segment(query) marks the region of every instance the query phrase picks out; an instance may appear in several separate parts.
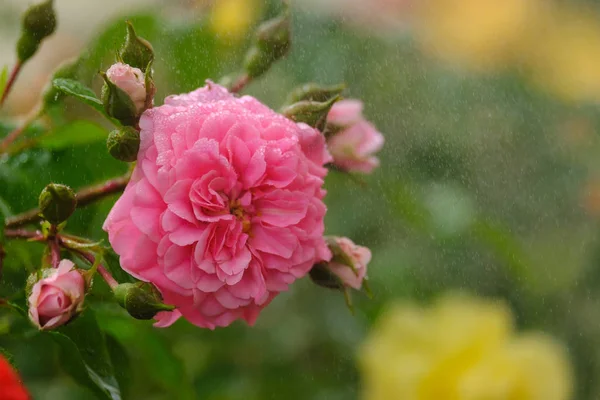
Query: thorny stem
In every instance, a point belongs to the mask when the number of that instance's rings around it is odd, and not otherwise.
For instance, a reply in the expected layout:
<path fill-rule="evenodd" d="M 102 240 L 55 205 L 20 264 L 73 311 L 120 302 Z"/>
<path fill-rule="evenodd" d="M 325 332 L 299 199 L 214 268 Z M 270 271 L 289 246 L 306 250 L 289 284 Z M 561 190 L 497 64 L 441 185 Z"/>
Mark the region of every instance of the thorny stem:
<path fill-rule="evenodd" d="M 45 239 L 43 235 L 40 231 L 31 231 L 23 229 L 6 229 L 4 233 L 6 238 L 15 239 L 25 239 L 37 241 L 41 241 Z"/>
<path fill-rule="evenodd" d="M 7 82 L 3 94 L 2 92 L 2 97 L 0 99 L 0 109 L 3 106 L 5 101 L 14 85 L 15 82 L 21 70 L 22 64 L 20 61 L 17 61 L 11 72 L 10 76 Z"/>
<path fill-rule="evenodd" d="M 231 85 L 230 92 L 234 93 L 238 93 L 239 92 L 251 81 L 250 77 L 246 74 L 242 74 L 244 75 L 239 76 L 235 82 Z"/>
<path fill-rule="evenodd" d="M 130 179 L 130 175 L 128 172 L 126 175 L 112 179 L 97 185 L 93 185 L 82 189 L 76 193 L 77 205 L 78 208 L 82 207 L 108 196 L 123 191 Z M 15 228 L 32 223 L 34 223 L 40 220 L 39 209 L 36 208 L 6 219 L 5 224 L 5 228 Z"/>
<path fill-rule="evenodd" d="M 40 109 L 30 114 L 30 115 L 21 125 L 12 131 L 5 137 L 4 137 L 0 143 L 0 154 L 7 152 L 8 149 L 11 144 L 29 128 L 33 122 L 35 122 L 42 114 L 44 110 Z"/>
<path fill-rule="evenodd" d="M 53 268 L 57 268 L 60 261 L 60 251 L 59 240 L 57 230 L 57 228 L 54 224 L 51 228 L 51 234 L 48 238 L 48 245 L 50 249 L 51 259 L 51 264 Z"/>
<path fill-rule="evenodd" d="M 95 257 L 91 254 L 80 249 L 69 246 L 66 242 L 62 240 L 60 234 L 56 234 L 55 236 L 51 236 L 48 242 L 51 247 L 52 253 L 52 263 L 53 267 L 57 267 L 60 256 L 60 246 L 72 252 L 76 253 L 85 259 L 91 264 L 94 265 L 96 261 Z M 39 231 L 32 231 L 21 229 L 6 229 L 5 234 L 6 238 L 19 239 L 27 239 L 39 241 L 45 240 L 44 235 Z M 113 290 L 119 283 L 114 279 L 110 273 L 102 264 L 98 264 L 97 269 L 98 272 L 110 287 Z M 3 255 L 5 254 L 2 247 L 0 245 L 0 268 Z"/>
<path fill-rule="evenodd" d="M 119 284 L 106 269 L 102 264 L 98 264 L 97 269 L 98 272 L 102 277 L 111 289 L 114 290 Z M 94 265 L 96 261 L 94 256 L 86 252 L 79 249 L 75 249 L 65 246 L 67 248 L 71 251 L 75 252 L 87 260 L 90 264 Z M 64 242 L 63 245 L 64 247 Z"/>

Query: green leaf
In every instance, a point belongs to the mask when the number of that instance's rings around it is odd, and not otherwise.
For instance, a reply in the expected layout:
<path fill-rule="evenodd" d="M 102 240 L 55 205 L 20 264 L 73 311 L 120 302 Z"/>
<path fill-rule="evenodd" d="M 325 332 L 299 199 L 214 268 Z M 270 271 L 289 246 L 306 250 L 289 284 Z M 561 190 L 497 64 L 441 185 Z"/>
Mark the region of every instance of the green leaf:
<path fill-rule="evenodd" d="M 108 133 L 104 128 L 94 123 L 86 121 L 75 121 L 58 128 L 38 140 L 39 147 L 53 150 L 57 150 L 73 146 L 87 145 L 99 141 L 106 140 Z"/>
<path fill-rule="evenodd" d="M 52 81 L 54 89 L 55 88 L 61 92 L 75 97 L 84 103 L 94 108 L 103 114 L 105 114 L 103 103 L 90 88 L 78 81 L 70 79 L 59 78 Z"/>
<path fill-rule="evenodd" d="M 172 398 L 184 400 L 196 398 L 193 393 L 192 386 L 181 360 L 175 355 L 168 342 L 152 327 L 139 321 L 132 322 L 131 318 L 120 313 L 116 313 L 108 308 L 98 309 L 98 317 L 103 329 L 124 344 L 135 355 L 137 362 L 137 371 L 147 377 L 152 384 L 170 394 Z"/>
<path fill-rule="evenodd" d="M 28 314 L 27 311 L 17 304 L 13 302 L 7 300 L 5 304 L 14 310 L 23 317 L 28 318 Z"/>
<path fill-rule="evenodd" d="M 105 334 L 106 338 L 106 346 L 115 372 L 115 376 L 121 389 L 121 393 L 124 398 L 128 397 L 128 393 L 131 386 L 132 376 L 131 361 L 126 348 L 113 336 L 109 334 Z"/>
<path fill-rule="evenodd" d="M 122 269 L 119 262 L 119 256 L 115 252 L 111 250 L 104 251 L 103 258 L 106 266 L 116 280 L 121 283 L 132 283 L 137 281 Z"/>
<path fill-rule="evenodd" d="M 4 92 L 8 78 L 8 66 L 4 66 L 0 73 L 0 96 L 2 96 Z"/>
<path fill-rule="evenodd" d="M 61 364 L 64 370 L 69 374 L 80 384 L 87 387 L 102 398 L 114 400 L 121 400 L 120 386 L 116 377 L 103 333 L 100 329 L 92 310 L 88 308 L 77 318 L 71 323 L 62 327 L 56 332 L 48 332 L 59 346 Z"/>

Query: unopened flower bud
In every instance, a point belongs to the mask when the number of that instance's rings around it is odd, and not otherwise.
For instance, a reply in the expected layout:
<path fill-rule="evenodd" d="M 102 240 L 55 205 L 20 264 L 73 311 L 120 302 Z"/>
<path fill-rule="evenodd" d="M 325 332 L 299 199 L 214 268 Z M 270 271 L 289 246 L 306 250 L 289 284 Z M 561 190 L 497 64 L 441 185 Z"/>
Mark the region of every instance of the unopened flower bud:
<path fill-rule="evenodd" d="M 288 96 L 286 104 L 293 104 L 297 102 L 304 101 L 326 102 L 331 99 L 341 94 L 345 90 L 346 86 L 345 84 L 341 84 L 329 86 L 324 86 L 314 83 L 308 83 L 294 89 Z"/>
<path fill-rule="evenodd" d="M 164 304 L 160 292 L 151 283 L 139 282 L 137 283 L 123 283 L 118 285 L 114 290 L 114 295 L 119 305 L 125 309 L 134 318 L 142 320 L 148 320 L 154 318 L 156 314 L 162 311 L 174 311 L 174 306 Z"/>
<path fill-rule="evenodd" d="M 133 100 L 127 92 L 119 87 L 116 83 L 109 78 L 108 74 L 101 74 L 105 82 L 102 91 L 101 97 L 106 111 L 108 115 L 118 120 L 124 125 L 135 126 L 141 113 L 138 109 L 139 103 L 136 105 Z"/>
<path fill-rule="evenodd" d="M 136 161 L 140 143 L 140 136 L 138 131 L 131 127 L 123 127 L 114 130 L 110 133 L 107 139 L 107 147 L 110 154 L 118 160 L 128 162 Z"/>
<path fill-rule="evenodd" d="M 375 126 L 364 118 L 362 114 L 363 105 L 361 101 L 353 99 L 345 99 L 333 105 L 327 117 L 327 144 L 330 152 L 334 159 L 334 165 L 342 170 L 350 172 L 370 173 L 379 165 L 379 161 L 375 154 L 383 147 L 385 139 Z"/>
<path fill-rule="evenodd" d="M 295 103 L 283 109 L 281 114 L 296 122 L 303 122 L 322 131 L 325 126 L 327 116 L 334 103 L 339 100 L 340 96 L 338 95 L 324 102 L 305 100 Z"/>
<path fill-rule="evenodd" d="M 131 22 L 127 22 L 127 33 L 126 40 L 118 55 L 123 62 L 132 66 L 140 69 L 145 73 L 147 67 L 154 59 L 154 53 L 152 45 L 146 40 L 137 35 Z"/>
<path fill-rule="evenodd" d="M 65 185 L 51 183 L 44 188 L 41 193 L 39 199 L 39 203 L 40 213 L 44 219 L 54 225 L 57 225 L 67 220 L 75 210 L 77 205 L 75 194 L 71 188 Z"/>
<path fill-rule="evenodd" d="M 42 40 L 54 32 L 57 24 L 55 12 L 53 6 L 53 0 L 48 0 L 44 2 L 30 7 L 23 16 L 22 23 L 22 31 L 21 36 L 17 44 L 17 52 L 19 61 L 22 63 L 26 61 L 35 54 Z"/>
<path fill-rule="evenodd" d="M 106 75 L 109 80 L 128 95 L 135 107 L 136 112 L 139 116 L 144 109 L 146 101 L 146 85 L 144 73 L 139 69 L 123 63 L 115 63 L 107 70 Z"/>
<path fill-rule="evenodd" d="M 329 237 L 327 240 L 328 246 L 332 254 L 332 259 L 328 262 L 319 263 L 312 268 L 310 272 L 311 279 L 318 285 L 330 288 L 339 289 L 350 288 L 360 290 L 366 277 L 367 265 L 371 259 L 371 253 L 368 248 L 354 244 L 350 239 L 343 237 Z"/>
<path fill-rule="evenodd" d="M 286 9 L 281 15 L 265 22 L 259 26 L 256 32 L 256 37 L 253 45 L 246 56 L 245 63 L 245 70 L 250 78 L 255 78 L 260 76 L 266 72 L 271 66 L 275 62 L 287 54 L 291 46 L 291 40 L 290 17 L 289 10 Z"/>
<path fill-rule="evenodd" d="M 41 271 L 39 277 L 37 273 L 30 277 L 30 290 L 28 298 L 29 312 L 29 318 L 39 329 L 44 330 L 54 329 L 69 322 L 82 311 L 86 288 L 85 281 L 81 273 L 75 269 L 74 263 L 69 260 L 61 260 L 57 268 L 47 268 Z"/>
<path fill-rule="evenodd" d="M 17 55 L 19 62 L 23 63 L 32 57 L 37 51 L 40 45 L 40 41 L 32 36 L 27 34 L 23 33 L 19 39 L 17 43 Z"/>

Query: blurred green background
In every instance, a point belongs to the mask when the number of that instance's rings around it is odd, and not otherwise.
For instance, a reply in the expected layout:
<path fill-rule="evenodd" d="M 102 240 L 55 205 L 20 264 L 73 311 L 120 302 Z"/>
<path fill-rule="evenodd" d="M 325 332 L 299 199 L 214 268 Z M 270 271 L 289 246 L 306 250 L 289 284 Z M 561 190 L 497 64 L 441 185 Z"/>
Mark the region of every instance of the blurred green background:
<path fill-rule="evenodd" d="M 327 177 L 327 233 L 347 236 L 373 250 L 369 273 L 374 299 L 355 293 L 355 316 L 346 309 L 342 295 L 301 279 L 266 308 L 253 329 L 241 323 L 217 331 L 201 330 L 182 320 L 167 329 L 153 329 L 150 322 L 134 321 L 109 300 L 105 285 L 99 279 L 88 302 L 107 337 L 119 380 L 125 383 L 124 399 L 290 399 L 341 400 L 359 398 L 360 376 L 355 363 L 355 352 L 385 304 L 395 298 L 426 300 L 448 289 L 464 289 L 479 295 L 506 298 L 516 314 L 519 328 L 546 331 L 566 344 L 576 371 L 576 399 L 600 399 L 600 239 L 598 227 L 600 212 L 599 110 L 595 99 L 554 91 L 547 81 L 538 82 L 520 60 L 498 70 L 500 62 L 477 64 L 471 56 L 448 60 L 420 42 L 417 18 L 405 18 L 410 7 L 397 10 L 399 20 L 389 26 L 300 4 L 293 12 L 294 46 L 290 55 L 246 90 L 277 110 L 290 90 L 303 82 L 348 83 L 348 96 L 365 101 L 365 114 L 387 138 L 379 169 L 362 183 L 334 171 Z M 255 23 L 278 12 L 278 2 L 236 1 L 218 15 L 208 7 L 166 1 L 118 16 L 101 28 L 85 48 L 77 77 L 99 92 L 101 81 L 96 71 L 108 69 L 124 36 L 126 19 L 132 20 L 139 34 L 153 43 L 156 53 L 157 104 L 167 94 L 189 91 L 239 69 Z M 0 203 L 3 213 L 18 213 L 36 205 L 39 192 L 50 180 L 79 187 L 124 173 L 127 167 L 108 156 L 103 139 L 110 128 L 92 109 L 66 98 L 53 107 L 51 116 L 29 133 L 29 139 L 49 129 L 54 140 L 34 141 L 26 151 L 0 157 Z M 15 311 L 0 307 L 0 347 L 9 354 L 35 399 L 90 399 L 94 394 L 78 385 L 59 367 L 65 356 L 48 336 L 36 333 Z M 9 241 L 0 295 L 24 303 L 23 285 L 28 273 L 38 267 L 42 245 Z M 100 226 L 115 198 L 77 211 L 66 229 L 94 239 L 107 239 Z M 13 22 L 19 9 L 0 3 L 0 19 Z M 598 12 L 596 2 L 579 2 L 568 5 Z M 5 115 L 0 135 L 6 134 L 14 124 L 11 115 Z M 25 110 L 28 104 L 14 103 L 12 112 Z M 14 22 L 3 28 L 19 32 Z"/>

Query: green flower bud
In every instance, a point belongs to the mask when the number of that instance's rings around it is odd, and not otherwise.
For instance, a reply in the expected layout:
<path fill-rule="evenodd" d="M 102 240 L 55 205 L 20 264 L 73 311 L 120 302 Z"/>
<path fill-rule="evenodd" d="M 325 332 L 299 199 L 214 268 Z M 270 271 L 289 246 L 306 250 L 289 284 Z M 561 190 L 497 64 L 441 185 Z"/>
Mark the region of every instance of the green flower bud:
<path fill-rule="evenodd" d="M 106 111 L 108 115 L 119 120 L 123 125 L 135 126 L 139 116 L 135 105 L 128 94 L 110 81 L 105 73 L 101 73 L 105 83 L 102 89 L 102 93 L 101 97 Z"/>
<path fill-rule="evenodd" d="M 335 96 L 327 101 L 323 102 L 304 100 L 291 105 L 282 110 L 283 115 L 296 122 L 303 122 L 322 131 L 325 127 L 326 123 L 326 119 L 329 112 L 334 103 L 340 99 L 339 95 Z"/>
<path fill-rule="evenodd" d="M 140 139 L 139 132 L 135 129 L 131 127 L 124 127 L 114 130 L 110 133 L 107 139 L 107 147 L 110 154 L 118 160 L 128 162 L 136 161 L 140 143 Z"/>
<path fill-rule="evenodd" d="M 25 62 L 35 54 L 42 40 L 54 32 L 57 24 L 55 12 L 53 8 L 53 0 L 48 0 L 44 2 L 30 7 L 23 16 L 22 23 L 22 33 L 17 45 L 17 50 L 18 58 L 21 63 Z"/>
<path fill-rule="evenodd" d="M 50 35 L 55 31 L 57 23 L 56 16 L 53 6 L 53 0 L 47 0 L 47 1 L 30 7 L 25 13 L 23 17 L 22 26 L 23 31 L 36 38 L 41 41 L 41 40 Z"/>
<path fill-rule="evenodd" d="M 75 210 L 77 205 L 75 194 L 71 188 L 65 185 L 51 183 L 44 188 L 39 197 L 39 203 L 40 213 L 43 218 L 54 225 L 57 225 L 67 220 Z"/>
<path fill-rule="evenodd" d="M 17 56 L 20 63 L 23 63 L 32 57 L 37 51 L 40 45 L 40 41 L 29 34 L 23 33 L 19 39 L 17 43 Z"/>
<path fill-rule="evenodd" d="M 341 94 L 345 90 L 346 86 L 345 84 L 341 84 L 329 86 L 324 86 L 314 83 L 308 83 L 294 89 L 288 96 L 286 103 L 290 105 L 300 101 L 308 101 L 325 102 Z"/>
<path fill-rule="evenodd" d="M 148 320 L 153 318 L 159 311 L 170 311 L 174 310 L 175 306 L 167 305 L 162 303 L 162 297 L 159 291 L 151 284 L 142 282 L 136 283 L 123 283 L 118 285 L 114 290 L 114 295 L 119 305 L 125 309 L 134 318 L 142 320 Z"/>
<path fill-rule="evenodd" d="M 250 78 L 255 78 L 260 76 L 266 72 L 271 66 L 275 62 L 287 54 L 291 46 L 290 12 L 287 8 L 281 15 L 265 22 L 258 27 L 254 44 L 247 54 L 244 65 L 247 73 Z"/>
<path fill-rule="evenodd" d="M 150 63 L 154 60 L 154 53 L 152 45 L 146 40 L 138 36 L 137 35 L 131 22 L 127 21 L 127 33 L 126 40 L 118 55 L 123 62 L 129 65 L 140 69 L 145 72 Z"/>

